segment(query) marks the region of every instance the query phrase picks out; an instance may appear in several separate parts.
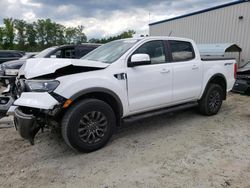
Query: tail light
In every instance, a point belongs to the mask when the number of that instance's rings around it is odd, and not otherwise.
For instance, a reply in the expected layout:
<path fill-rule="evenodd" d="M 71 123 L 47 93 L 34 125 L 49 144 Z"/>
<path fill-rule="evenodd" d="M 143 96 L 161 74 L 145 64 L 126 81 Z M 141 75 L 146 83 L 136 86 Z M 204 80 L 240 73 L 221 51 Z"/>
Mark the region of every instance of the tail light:
<path fill-rule="evenodd" d="M 236 80 L 237 72 L 237 63 L 235 63 L 234 66 L 234 77 Z"/>

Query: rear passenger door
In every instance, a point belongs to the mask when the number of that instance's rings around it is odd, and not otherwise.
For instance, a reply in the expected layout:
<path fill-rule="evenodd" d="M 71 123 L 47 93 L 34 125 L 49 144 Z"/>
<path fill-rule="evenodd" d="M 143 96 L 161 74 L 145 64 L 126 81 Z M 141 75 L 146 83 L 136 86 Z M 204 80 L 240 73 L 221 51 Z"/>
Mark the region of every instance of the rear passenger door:
<path fill-rule="evenodd" d="M 170 40 L 168 43 L 169 45 L 171 61 L 173 66 L 173 102 L 177 102 L 188 101 L 193 99 L 197 99 L 197 98 L 200 93 L 201 88 L 202 84 L 202 67 L 201 62 L 200 60 L 196 58 L 192 43 L 186 41 L 182 41 Z"/>

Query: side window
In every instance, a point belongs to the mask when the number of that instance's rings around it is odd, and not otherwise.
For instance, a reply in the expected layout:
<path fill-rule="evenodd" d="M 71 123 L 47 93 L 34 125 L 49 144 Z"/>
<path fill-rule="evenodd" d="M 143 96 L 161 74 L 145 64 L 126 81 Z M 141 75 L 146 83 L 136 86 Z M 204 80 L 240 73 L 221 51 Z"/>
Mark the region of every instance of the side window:
<path fill-rule="evenodd" d="M 68 48 L 70 49 L 65 49 L 64 52 L 64 56 L 61 58 L 75 58 L 75 49 L 73 48 Z"/>
<path fill-rule="evenodd" d="M 173 61 L 187 61 L 195 58 L 195 56 L 193 48 L 191 43 L 190 42 L 178 41 L 169 41 L 170 47 L 171 52 Z"/>
<path fill-rule="evenodd" d="M 61 58 L 62 56 L 62 50 L 61 49 L 54 52 L 54 53 L 50 55 L 50 57 Z"/>
<path fill-rule="evenodd" d="M 149 42 L 148 42 L 139 47 L 133 54 L 147 54 L 149 55 L 151 60 L 151 64 L 156 64 L 165 63 L 166 61 L 165 51 L 163 41 L 151 41 Z"/>

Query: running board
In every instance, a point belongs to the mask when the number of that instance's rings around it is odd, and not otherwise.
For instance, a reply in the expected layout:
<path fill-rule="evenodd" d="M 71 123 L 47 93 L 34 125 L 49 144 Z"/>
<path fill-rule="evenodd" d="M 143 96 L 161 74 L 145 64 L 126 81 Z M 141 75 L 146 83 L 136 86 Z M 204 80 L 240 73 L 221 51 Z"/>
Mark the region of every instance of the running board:
<path fill-rule="evenodd" d="M 122 120 L 125 122 L 136 121 L 142 119 L 160 115 L 172 112 L 180 111 L 185 109 L 194 107 L 198 105 L 198 102 L 193 102 L 191 103 L 187 103 L 170 107 L 164 108 L 157 110 L 147 112 L 131 116 L 127 117 Z"/>

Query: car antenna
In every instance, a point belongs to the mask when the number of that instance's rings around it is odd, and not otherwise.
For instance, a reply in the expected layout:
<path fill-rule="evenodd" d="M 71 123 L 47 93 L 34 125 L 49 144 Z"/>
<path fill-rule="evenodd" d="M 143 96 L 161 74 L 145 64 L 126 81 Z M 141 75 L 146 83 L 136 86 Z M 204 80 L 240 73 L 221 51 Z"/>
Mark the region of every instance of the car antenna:
<path fill-rule="evenodd" d="M 171 30 L 168 36 L 170 37 L 172 33 L 172 30 Z"/>

